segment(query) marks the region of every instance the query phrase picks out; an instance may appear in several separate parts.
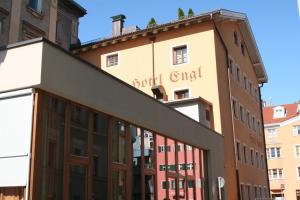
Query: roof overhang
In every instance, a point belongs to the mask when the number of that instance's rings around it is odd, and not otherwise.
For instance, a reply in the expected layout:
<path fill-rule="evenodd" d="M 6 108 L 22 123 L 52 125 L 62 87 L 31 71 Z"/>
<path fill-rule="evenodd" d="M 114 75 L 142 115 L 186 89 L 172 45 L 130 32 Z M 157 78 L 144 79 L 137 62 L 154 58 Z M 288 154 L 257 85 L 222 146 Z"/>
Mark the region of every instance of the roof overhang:
<path fill-rule="evenodd" d="M 268 77 L 255 39 L 249 22 L 246 14 L 222 9 L 220 9 L 191 17 L 187 17 L 179 20 L 171 21 L 171 22 L 155 26 L 144 29 L 126 34 L 114 37 L 98 39 L 88 42 L 77 48 L 73 50 L 73 53 L 77 53 L 99 48 L 118 43 L 136 39 L 142 37 L 147 37 L 155 35 L 164 32 L 198 23 L 201 23 L 214 20 L 218 21 L 223 20 L 235 21 L 237 22 L 244 39 L 244 42 L 249 53 L 250 58 L 259 83 L 264 83 L 268 82 Z"/>

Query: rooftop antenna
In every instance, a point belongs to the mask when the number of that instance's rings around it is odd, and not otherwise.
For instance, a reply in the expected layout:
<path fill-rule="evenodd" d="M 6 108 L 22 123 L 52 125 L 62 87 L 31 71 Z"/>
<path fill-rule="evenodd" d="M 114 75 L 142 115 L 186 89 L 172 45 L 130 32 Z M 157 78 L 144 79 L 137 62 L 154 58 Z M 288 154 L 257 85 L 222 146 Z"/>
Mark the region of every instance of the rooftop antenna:
<path fill-rule="evenodd" d="M 268 104 L 269 102 L 269 106 L 272 106 L 272 97 L 269 97 L 269 101 Z"/>

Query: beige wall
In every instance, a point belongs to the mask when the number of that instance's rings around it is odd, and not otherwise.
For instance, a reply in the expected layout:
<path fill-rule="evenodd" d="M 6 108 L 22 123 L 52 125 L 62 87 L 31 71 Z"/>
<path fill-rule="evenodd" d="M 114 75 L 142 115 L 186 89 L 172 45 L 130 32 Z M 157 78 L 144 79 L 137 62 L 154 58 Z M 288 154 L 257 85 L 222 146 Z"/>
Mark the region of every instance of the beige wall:
<path fill-rule="evenodd" d="M 283 168 L 283 179 L 275 180 L 270 180 L 270 186 L 271 190 L 281 189 L 281 185 L 284 184 L 284 188 L 285 188 L 283 192 L 286 199 L 296 199 L 296 190 L 300 188 L 300 179 L 297 178 L 297 166 L 300 166 L 300 158 L 295 156 L 295 145 L 300 145 L 300 136 L 293 134 L 293 126 L 300 125 L 300 118 L 296 116 L 296 120 L 293 122 L 282 124 L 276 128 L 277 132 L 276 137 L 269 137 L 268 132 L 268 123 L 265 128 L 266 134 L 266 148 L 275 147 L 281 147 L 281 158 L 275 159 L 268 159 L 268 168 L 270 169 Z"/>

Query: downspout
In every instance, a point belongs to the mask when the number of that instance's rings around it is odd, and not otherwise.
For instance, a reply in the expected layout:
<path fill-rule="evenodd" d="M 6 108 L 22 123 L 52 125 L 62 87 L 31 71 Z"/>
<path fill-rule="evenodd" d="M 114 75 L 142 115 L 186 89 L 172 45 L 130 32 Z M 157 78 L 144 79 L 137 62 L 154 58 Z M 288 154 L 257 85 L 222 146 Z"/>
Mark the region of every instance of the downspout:
<path fill-rule="evenodd" d="M 211 19 L 213 23 L 215 31 L 220 39 L 223 47 L 225 51 L 227 64 L 227 75 L 229 91 L 229 96 L 231 112 L 231 119 L 233 135 L 233 139 L 234 155 L 235 165 L 236 177 L 237 185 L 238 199 L 240 199 L 240 186 L 239 177 L 239 173 L 237 165 L 236 152 L 237 152 L 236 145 L 236 138 L 234 122 L 233 110 L 232 99 L 231 87 L 229 69 L 229 60 L 228 49 L 223 38 L 222 37 L 220 32 L 213 18 L 213 14 L 211 12 Z"/>
<path fill-rule="evenodd" d="M 154 86 L 156 85 L 155 76 L 155 57 L 154 53 L 155 53 L 154 47 L 155 39 L 156 39 L 155 36 L 151 36 L 149 39 L 151 40 L 152 56 L 152 78 L 153 82 L 152 85 Z M 153 92 L 153 96 L 155 99 L 155 95 Z"/>
<path fill-rule="evenodd" d="M 263 144 L 264 152 L 266 152 L 266 149 L 265 134 L 264 124 L 263 111 L 262 103 L 260 100 L 259 104 L 260 102 L 260 110 L 262 122 L 261 123 L 262 132 L 263 136 L 262 134 L 264 145 Z M 266 153 L 265 154 L 265 161 L 266 171 L 267 181 L 269 197 L 271 197 L 270 192 L 270 181 L 269 183 L 268 165 Z M 262 84 L 259 87 L 259 99 L 261 100 L 261 88 L 263 87 L 264 83 L 260 83 Z"/>

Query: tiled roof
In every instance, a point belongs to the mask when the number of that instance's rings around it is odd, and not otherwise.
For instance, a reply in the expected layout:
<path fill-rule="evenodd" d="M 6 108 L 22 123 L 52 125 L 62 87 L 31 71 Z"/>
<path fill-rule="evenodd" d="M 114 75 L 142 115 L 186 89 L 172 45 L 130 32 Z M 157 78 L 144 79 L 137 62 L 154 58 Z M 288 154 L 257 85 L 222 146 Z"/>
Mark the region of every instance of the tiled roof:
<path fill-rule="evenodd" d="M 295 104 L 289 104 L 273 106 L 263 108 L 263 112 L 264 124 L 267 124 L 280 123 L 292 118 L 298 115 L 297 109 L 298 107 L 298 103 L 293 103 Z M 281 118 L 273 118 L 274 111 L 273 107 L 274 108 L 280 106 L 285 107 L 286 113 L 285 117 Z"/>

